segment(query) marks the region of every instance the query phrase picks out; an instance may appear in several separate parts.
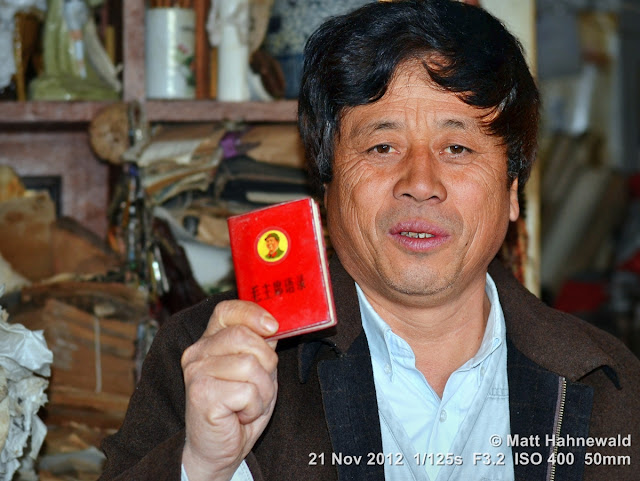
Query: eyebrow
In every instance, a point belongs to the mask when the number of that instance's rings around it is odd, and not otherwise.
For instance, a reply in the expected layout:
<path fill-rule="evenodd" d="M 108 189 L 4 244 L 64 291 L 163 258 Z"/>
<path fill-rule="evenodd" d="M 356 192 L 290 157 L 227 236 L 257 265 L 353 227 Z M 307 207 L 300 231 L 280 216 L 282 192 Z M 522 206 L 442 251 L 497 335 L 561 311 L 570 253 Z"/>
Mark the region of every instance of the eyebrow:
<path fill-rule="evenodd" d="M 357 126 L 352 129 L 350 133 L 351 138 L 357 137 L 365 135 L 370 135 L 376 131 L 387 130 L 396 130 L 401 128 L 402 124 L 398 122 L 390 121 L 382 121 L 378 122 L 368 123 L 361 126 Z"/>
<path fill-rule="evenodd" d="M 438 127 L 442 128 L 458 130 L 471 130 L 476 128 L 475 123 L 470 122 L 466 120 L 454 119 L 444 119 L 437 122 Z"/>
<path fill-rule="evenodd" d="M 367 123 L 361 126 L 357 126 L 352 129 L 350 133 L 350 137 L 353 138 L 361 136 L 367 136 L 377 131 L 392 130 L 397 130 L 403 128 L 404 124 L 400 122 L 382 120 L 378 122 Z M 464 119 L 449 119 L 437 120 L 437 128 L 466 131 L 476 130 L 478 127 L 476 123 L 470 120 Z"/>

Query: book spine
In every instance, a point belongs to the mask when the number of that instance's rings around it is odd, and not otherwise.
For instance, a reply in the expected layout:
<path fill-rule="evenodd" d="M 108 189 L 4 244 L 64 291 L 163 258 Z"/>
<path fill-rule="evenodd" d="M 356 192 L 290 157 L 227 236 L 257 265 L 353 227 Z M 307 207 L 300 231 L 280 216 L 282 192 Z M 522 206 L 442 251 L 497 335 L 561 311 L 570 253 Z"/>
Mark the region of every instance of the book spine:
<path fill-rule="evenodd" d="M 316 237 L 318 251 L 319 263 L 321 268 L 321 272 L 323 285 L 327 299 L 327 303 L 329 311 L 328 313 L 331 320 L 335 322 L 336 317 L 335 308 L 333 300 L 332 286 L 329 277 L 329 269 L 323 232 L 322 223 L 320 212 L 318 205 L 313 199 L 309 199 L 312 210 L 314 233 Z"/>

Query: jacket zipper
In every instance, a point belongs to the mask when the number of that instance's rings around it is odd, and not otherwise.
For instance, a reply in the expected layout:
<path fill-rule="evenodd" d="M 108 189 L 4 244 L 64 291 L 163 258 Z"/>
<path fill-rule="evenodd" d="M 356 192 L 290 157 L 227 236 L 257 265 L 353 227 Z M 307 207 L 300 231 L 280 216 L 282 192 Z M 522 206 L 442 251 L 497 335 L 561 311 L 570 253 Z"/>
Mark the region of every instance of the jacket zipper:
<path fill-rule="evenodd" d="M 560 437 L 563 419 L 565 405 L 567 384 L 565 377 L 560 377 L 560 387 L 558 395 L 558 407 L 556 413 L 555 431 L 554 433 L 556 442 L 559 437 Z M 553 461 L 548 474 L 548 481 L 555 481 L 556 464 L 556 460 L 558 452 L 558 447 L 556 443 L 554 443 L 553 452 Z"/>

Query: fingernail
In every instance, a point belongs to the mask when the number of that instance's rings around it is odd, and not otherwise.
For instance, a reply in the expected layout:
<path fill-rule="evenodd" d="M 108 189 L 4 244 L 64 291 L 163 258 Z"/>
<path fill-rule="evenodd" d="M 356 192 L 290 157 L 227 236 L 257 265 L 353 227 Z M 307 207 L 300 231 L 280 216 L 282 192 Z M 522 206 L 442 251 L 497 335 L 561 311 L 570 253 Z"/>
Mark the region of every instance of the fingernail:
<path fill-rule="evenodd" d="M 264 315 L 262 318 L 261 323 L 264 328 L 270 333 L 275 333 L 277 330 L 279 326 L 276 320 L 270 315 Z"/>

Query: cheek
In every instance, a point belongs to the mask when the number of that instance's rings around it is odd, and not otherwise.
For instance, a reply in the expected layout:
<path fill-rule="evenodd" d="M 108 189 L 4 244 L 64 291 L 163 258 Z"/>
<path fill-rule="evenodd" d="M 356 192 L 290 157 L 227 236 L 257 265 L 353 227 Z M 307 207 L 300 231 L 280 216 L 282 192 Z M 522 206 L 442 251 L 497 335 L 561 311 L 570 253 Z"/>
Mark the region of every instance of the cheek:
<path fill-rule="evenodd" d="M 508 225 L 510 210 L 510 195 L 504 184 L 497 182 L 495 178 L 487 179 L 484 175 L 473 180 L 460 181 L 455 204 L 464 211 L 463 216 L 467 219 L 465 223 L 470 230 L 474 231 L 473 236 L 479 235 L 489 239 L 503 237 L 503 230 Z"/>
<path fill-rule="evenodd" d="M 347 236 L 352 237 L 356 236 L 368 222 L 368 217 L 371 211 L 366 206 L 372 207 L 365 197 L 368 191 L 360 185 L 351 186 L 343 182 L 335 185 L 333 191 L 329 192 L 328 197 L 329 199 L 328 210 L 330 226 L 338 227 L 332 235 L 337 234 L 341 237 Z"/>
<path fill-rule="evenodd" d="M 488 162 L 486 163 L 490 165 L 484 165 L 474 175 L 470 183 L 474 186 L 478 200 L 483 203 L 477 205 L 485 207 L 488 212 L 505 212 L 508 214 L 510 198 L 510 192 L 507 186 L 506 172 L 502 169 L 497 169 Z"/>
<path fill-rule="evenodd" d="M 333 180 L 332 184 L 341 186 L 340 187 L 341 194 L 348 198 L 351 196 L 351 192 L 359 186 L 366 184 L 369 180 L 368 170 L 363 162 L 359 162 L 355 155 L 348 156 L 344 156 L 342 161 L 338 163 L 334 166 Z"/>
<path fill-rule="evenodd" d="M 338 207 L 343 215 L 356 216 L 360 217 L 368 211 L 368 207 L 374 207 L 370 203 L 377 198 L 381 198 L 380 179 L 381 177 L 377 171 L 369 166 L 364 162 L 359 161 L 355 158 L 350 158 L 336 165 L 334 169 L 334 175 L 332 183 L 334 188 L 331 193 L 336 197 L 335 202 L 340 204 Z"/>
<path fill-rule="evenodd" d="M 338 244 L 344 249 L 351 249 L 357 246 L 369 245 L 376 236 L 375 229 L 376 222 L 375 217 L 384 196 L 371 171 L 360 165 L 344 169 L 340 168 L 336 169 L 331 183 L 326 187 L 326 201 L 329 233 L 334 244 Z"/>

